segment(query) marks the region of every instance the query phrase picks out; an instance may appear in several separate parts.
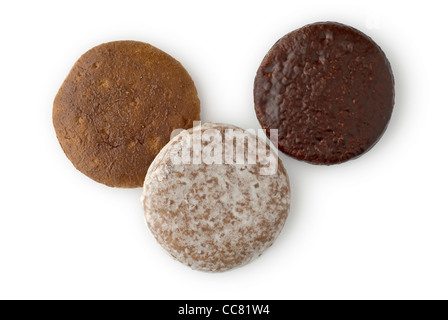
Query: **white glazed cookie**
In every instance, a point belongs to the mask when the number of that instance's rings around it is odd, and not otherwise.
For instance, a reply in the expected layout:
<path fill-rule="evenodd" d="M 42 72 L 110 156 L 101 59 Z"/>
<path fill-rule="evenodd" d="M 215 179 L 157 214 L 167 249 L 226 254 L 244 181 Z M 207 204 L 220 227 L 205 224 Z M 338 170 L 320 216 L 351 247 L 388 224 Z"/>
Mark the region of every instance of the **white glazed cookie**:
<path fill-rule="evenodd" d="M 142 200 L 145 216 L 149 227 L 156 239 L 171 256 L 194 269 L 205 271 L 223 271 L 244 265 L 260 255 L 271 246 L 281 231 L 288 215 L 290 203 L 290 190 L 289 181 L 285 170 L 278 158 L 265 142 L 241 129 L 230 125 L 207 123 L 198 128 L 184 131 L 171 140 L 161 151 L 150 166 L 144 185 Z M 179 163 L 180 156 L 176 160 L 175 155 L 181 155 L 181 150 L 187 146 L 187 141 L 193 141 L 193 134 L 201 133 L 204 137 L 211 130 L 222 135 L 222 153 L 223 164 L 211 163 L 189 164 Z M 238 133 L 245 133 L 247 151 L 243 153 L 244 163 L 236 164 L 229 164 L 225 157 L 230 145 L 224 138 L 227 129 L 232 129 Z M 268 166 L 266 156 L 257 156 L 255 162 L 250 162 L 251 150 L 247 146 L 254 142 L 266 149 L 268 153 L 275 156 L 275 170 L 270 172 L 262 170 Z M 245 139 L 240 136 L 232 140 L 232 146 L 236 148 L 233 152 L 233 161 L 237 159 L 235 155 L 238 151 L 238 139 Z M 206 140 L 202 145 L 202 155 L 208 143 Z M 190 155 L 196 154 L 193 146 Z"/>

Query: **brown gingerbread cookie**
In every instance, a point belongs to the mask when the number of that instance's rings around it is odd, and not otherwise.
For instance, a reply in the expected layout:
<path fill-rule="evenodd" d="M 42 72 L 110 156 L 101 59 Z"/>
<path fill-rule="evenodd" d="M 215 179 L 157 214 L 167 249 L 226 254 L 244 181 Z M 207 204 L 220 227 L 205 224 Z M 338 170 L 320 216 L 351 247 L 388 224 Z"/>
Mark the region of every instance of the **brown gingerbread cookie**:
<path fill-rule="evenodd" d="M 192 128 L 193 120 L 200 120 L 200 104 L 194 84 L 190 76 L 180 63 L 164 52 L 148 44 L 134 41 L 117 41 L 100 45 L 88 51 L 76 62 L 59 91 L 54 101 L 53 121 L 58 139 L 65 153 L 76 168 L 94 180 L 112 187 L 134 188 L 142 186 L 148 167 L 158 153 L 169 140 L 171 132 L 176 128 Z"/>
<path fill-rule="evenodd" d="M 287 34 L 276 43 L 267 54 L 261 64 L 256 75 L 254 87 L 255 110 L 262 128 L 269 129 L 278 129 L 278 145 L 280 150 L 293 157 L 315 164 L 334 164 L 343 162 L 358 156 L 370 149 L 379 139 L 387 127 L 394 106 L 394 80 L 389 62 L 380 47 L 370 38 L 354 28 L 339 23 L 326 22 L 311 24 Z"/>

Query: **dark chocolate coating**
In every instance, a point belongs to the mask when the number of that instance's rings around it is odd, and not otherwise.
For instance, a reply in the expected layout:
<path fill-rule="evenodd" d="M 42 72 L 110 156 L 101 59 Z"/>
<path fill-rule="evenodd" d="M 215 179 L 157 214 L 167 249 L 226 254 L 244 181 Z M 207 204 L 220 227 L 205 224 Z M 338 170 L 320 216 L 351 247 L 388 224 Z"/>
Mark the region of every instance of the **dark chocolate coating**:
<path fill-rule="evenodd" d="M 390 119 L 394 103 L 394 81 L 390 64 L 380 47 L 370 38 L 352 27 L 332 22 L 311 24 L 287 34 L 276 43 L 266 55 L 257 72 L 254 87 L 255 110 L 260 123 L 270 136 L 269 129 L 278 129 L 278 145 L 280 150 L 295 158 L 315 164 L 334 164 L 343 162 L 358 156 L 370 149 L 379 139 L 385 130 Z"/>

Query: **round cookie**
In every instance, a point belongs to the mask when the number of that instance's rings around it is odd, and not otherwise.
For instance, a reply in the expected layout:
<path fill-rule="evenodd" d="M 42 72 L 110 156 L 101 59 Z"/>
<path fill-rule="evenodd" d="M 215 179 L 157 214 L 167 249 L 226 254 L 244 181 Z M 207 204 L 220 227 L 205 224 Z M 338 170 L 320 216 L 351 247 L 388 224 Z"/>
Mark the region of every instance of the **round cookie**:
<path fill-rule="evenodd" d="M 156 239 L 171 256 L 194 269 L 205 271 L 224 271 L 246 264 L 263 253 L 274 241 L 280 233 L 288 215 L 290 203 L 290 191 L 289 180 L 285 170 L 277 156 L 264 141 L 252 134 L 230 125 L 208 123 L 203 126 L 184 131 L 170 141 L 161 151 L 149 168 L 142 195 L 142 200 L 145 216 L 149 227 Z M 253 147 L 259 143 L 267 148 L 259 151 L 255 162 L 250 160 L 255 154 Z M 196 138 L 203 141 L 201 148 L 190 147 Z M 208 154 L 220 157 L 222 165 L 216 157 L 214 162 L 207 160 Z M 232 139 L 223 137 L 232 129 L 236 137 Z M 195 162 L 194 157 L 201 156 L 202 148 L 202 163 Z M 213 152 L 208 149 L 214 141 Z M 247 139 L 247 147 L 240 148 Z M 243 155 L 242 161 L 238 161 L 238 155 Z M 184 151 L 187 157 L 180 158 Z"/>
<path fill-rule="evenodd" d="M 57 137 L 65 153 L 76 168 L 94 180 L 109 186 L 126 188 L 141 187 L 150 164 L 157 154 L 169 140 L 171 132 L 178 128 L 191 128 L 194 120 L 200 120 L 200 104 L 194 84 L 190 76 L 180 63 L 164 52 L 148 44 L 134 41 L 116 41 L 97 46 L 85 53 L 74 65 L 55 98 L 53 110 L 53 122 Z"/>
<path fill-rule="evenodd" d="M 280 150 L 294 158 L 316 164 L 333 164 L 340 163 L 361 155 L 372 147 L 379 139 L 387 127 L 394 106 L 394 80 L 389 62 L 380 47 L 370 38 L 354 28 L 339 23 L 326 22 L 307 25 L 284 36 L 268 51 L 257 72 L 254 85 L 255 110 L 262 128 L 269 129 L 278 129 L 278 145 Z"/>

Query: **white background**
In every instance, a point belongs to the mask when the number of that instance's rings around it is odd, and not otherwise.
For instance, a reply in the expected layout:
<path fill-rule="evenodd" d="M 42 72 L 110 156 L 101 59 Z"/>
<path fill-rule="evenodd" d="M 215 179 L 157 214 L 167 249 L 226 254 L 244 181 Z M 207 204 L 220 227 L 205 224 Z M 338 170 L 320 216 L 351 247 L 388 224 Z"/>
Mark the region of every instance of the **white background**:
<path fill-rule="evenodd" d="M 1 1 L 0 8 L 1 197 L 0 202 L 0 298 L 81 299 L 220 299 L 411 298 L 448 298 L 448 220 L 447 189 L 448 49 L 446 18 L 443 2 L 419 1 L 254 1 L 83 1 Z M 259 64 L 272 45 L 285 34 L 308 23 L 328 20 L 337 21 L 354 26 L 372 37 L 383 49 L 391 62 L 396 82 L 396 105 L 389 127 L 379 143 L 363 157 L 341 165 L 327 167 L 308 165 L 280 154 L 290 177 L 293 197 L 290 215 L 279 239 L 262 257 L 244 267 L 228 272 L 216 274 L 193 271 L 169 257 L 158 245 L 146 226 L 139 200 L 141 189 L 125 190 L 108 188 L 91 180 L 75 170 L 60 148 L 53 129 L 51 116 L 53 99 L 72 65 L 88 49 L 104 42 L 129 39 L 148 42 L 177 58 L 189 71 L 197 86 L 201 103 L 203 121 L 226 122 L 246 128 L 259 128 L 253 108 L 253 79 Z"/>

